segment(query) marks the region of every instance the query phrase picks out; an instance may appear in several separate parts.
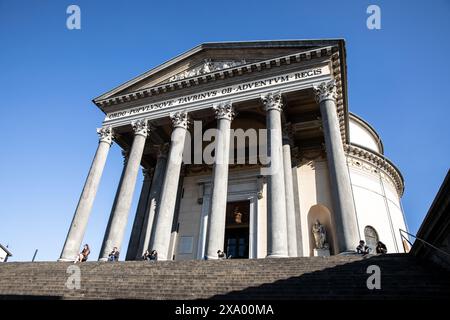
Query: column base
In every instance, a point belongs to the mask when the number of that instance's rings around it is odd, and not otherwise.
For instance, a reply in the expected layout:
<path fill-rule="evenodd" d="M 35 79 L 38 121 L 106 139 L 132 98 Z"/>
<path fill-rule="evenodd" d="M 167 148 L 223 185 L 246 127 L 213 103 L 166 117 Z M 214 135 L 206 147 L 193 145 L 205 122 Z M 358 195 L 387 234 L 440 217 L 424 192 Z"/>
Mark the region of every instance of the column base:
<path fill-rule="evenodd" d="M 107 262 L 108 260 L 108 258 L 101 258 L 97 260 L 100 262 Z"/>
<path fill-rule="evenodd" d="M 56 261 L 59 262 L 74 262 L 76 258 L 72 259 L 64 258 L 60 258 Z"/>
<path fill-rule="evenodd" d="M 223 260 L 227 258 L 219 258 L 216 256 L 206 256 L 206 259 L 203 260 Z"/>
<path fill-rule="evenodd" d="M 270 254 L 272 255 L 267 255 L 266 258 L 287 258 L 290 256 L 286 255 L 276 254 Z"/>

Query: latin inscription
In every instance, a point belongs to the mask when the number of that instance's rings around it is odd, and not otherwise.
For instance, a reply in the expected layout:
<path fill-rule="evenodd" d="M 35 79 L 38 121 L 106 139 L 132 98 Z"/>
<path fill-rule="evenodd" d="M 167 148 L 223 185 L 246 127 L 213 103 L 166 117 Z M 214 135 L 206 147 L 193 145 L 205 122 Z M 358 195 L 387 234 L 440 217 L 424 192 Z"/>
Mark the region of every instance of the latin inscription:
<path fill-rule="evenodd" d="M 250 82 L 209 91 L 164 101 L 150 104 L 126 110 L 111 113 L 106 116 L 105 121 L 113 120 L 144 113 L 154 110 L 169 108 L 169 107 L 181 105 L 222 96 L 253 90 L 258 88 L 267 87 L 283 83 L 298 81 L 328 73 L 328 67 L 321 67 L 278 76 L 261 80 L 257 80 Z"/>

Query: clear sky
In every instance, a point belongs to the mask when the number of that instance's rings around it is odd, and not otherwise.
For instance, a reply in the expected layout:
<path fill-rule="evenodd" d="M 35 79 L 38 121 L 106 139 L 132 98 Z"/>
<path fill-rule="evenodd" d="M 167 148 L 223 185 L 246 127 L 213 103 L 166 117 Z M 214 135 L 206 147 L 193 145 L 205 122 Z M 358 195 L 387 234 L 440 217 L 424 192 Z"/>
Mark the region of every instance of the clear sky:
<path fill-rule="evenodd" d="M 104 116 L 90 100 L 96 96 L 203 42 L 223 41 L 287 39 L 346 38 L 347 48 L 349 109 L 371 123 L 382 137 L 386 154 L 400 169 L 405 179 L 406 188 L 403 203 L 408 225 L 413 234 L 417 231 L 449 167 L 450 151 L 450 107 L 447 95 L 450 87 L 450 2 L 446 0 L 420 1 L 299 1 L 245 1 L 122 1 L 42 0 L 38 1 L 0 0 L 0 124 L 2 140 L 0 162 L 0 243 L 8 245 L 14 255 L 10 261 L 31 260 L 35 249 L 39 249 L 37 260 L 56 260 L 59 256 L 98 141 L 95 129 L 100 126 Z M 122 159 L 118 146 L 114 145 L 110 153 L 88 226 L 85 241 L 92 246 L 92 258 L 97 258 L 121 171 Z M 81 7 L 81 30 L 67 30 L 66 25 L 66 9 L 72 3 Z M 366 26 L 367 8 L 372 3 L 381 7 L 381 30 L 369 30 Z M 126 248 L 142 178 L 137 186 L 123 247 Z"/>

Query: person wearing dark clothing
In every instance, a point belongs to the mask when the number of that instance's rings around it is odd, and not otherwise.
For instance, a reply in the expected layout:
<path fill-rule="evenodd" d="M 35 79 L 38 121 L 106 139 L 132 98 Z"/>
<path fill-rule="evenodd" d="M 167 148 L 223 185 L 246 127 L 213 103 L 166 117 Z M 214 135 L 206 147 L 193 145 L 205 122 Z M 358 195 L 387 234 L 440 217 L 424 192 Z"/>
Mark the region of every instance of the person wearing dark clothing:
<path fill-rule="evenodd" d="M 150 254 L 148 250 L 146 250 L 142 257 L 143 260 L 149 260 Z"/>
<path fill-rule="evenodd" d="M 157 251 L 156 250 L 152 250 L 152 251 L 149 256 L 149 260 L 152 262 L 157 261 L 158 259 Z"/>
<path fill-rule="evenodd" d="M 110 253 L 108 257 L 108 261 L 110 261 L 114 262 L 119 260 L 119 252 L 117 247 L 114 247 L 112 252 Z"/>
<path fill-rule="evenodd" d="M 376 248 L 376 253 L 379 254 L 386 254 L 387 252 L 387 248 L 385 244 L 380 241 L 378 241 Z"/>
<path fill-rule="evenodd" d="M 224 259 L 226 258 L 225 254 L 222 250 L 218 250 L 217 252 L 218 256 L 218 259 Z"/>
<path fill-rule="evenodd" d="M 362 255 L 369 254 L 370 250 L 370 248 L 366 245 L 365 244 L 365 243 L 362 239 L 359 243 L 359 244 L 356 249 L 357 253 L 360 254 L 364 254 Z"/>

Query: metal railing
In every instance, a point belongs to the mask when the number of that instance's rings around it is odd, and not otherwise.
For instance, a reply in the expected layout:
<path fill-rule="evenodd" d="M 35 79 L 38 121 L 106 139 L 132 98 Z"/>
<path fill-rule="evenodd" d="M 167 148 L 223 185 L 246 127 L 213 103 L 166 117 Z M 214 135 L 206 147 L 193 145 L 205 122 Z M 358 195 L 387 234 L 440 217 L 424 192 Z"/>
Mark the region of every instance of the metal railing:
<path fill-rule="evenodd" d="M 415 238 L 415 239 L 420 241 L 426 245 L 432 248 L 450 258 L 450 253 L 447 252 L 443 250 L 420 238 L 415 235 L 408 232 L 402 229 L 399 229 L 402 240 L 406 240 L 411 246 L 412 247 L 413 245 L 408 238 L 404 236 L 404 233 Z"/>

